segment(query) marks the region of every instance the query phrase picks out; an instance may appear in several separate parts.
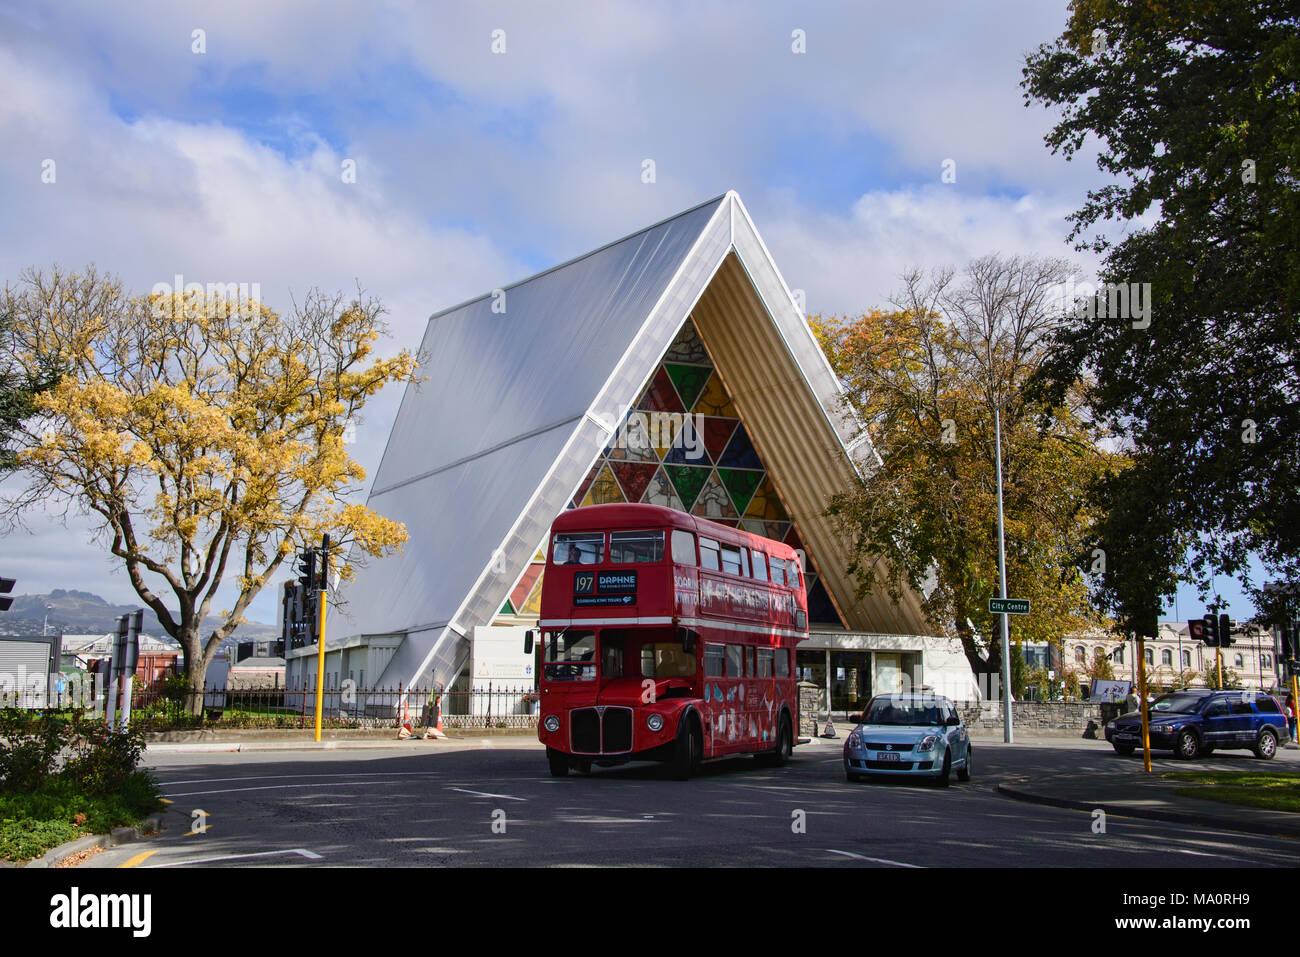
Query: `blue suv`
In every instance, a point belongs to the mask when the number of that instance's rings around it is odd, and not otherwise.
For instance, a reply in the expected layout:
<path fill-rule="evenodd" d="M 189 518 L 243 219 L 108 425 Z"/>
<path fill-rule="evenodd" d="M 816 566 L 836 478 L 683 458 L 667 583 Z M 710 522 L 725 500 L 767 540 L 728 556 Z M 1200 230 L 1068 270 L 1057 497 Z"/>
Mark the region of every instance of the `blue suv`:
<path fill-rule="evenodd" d="M 1274 758 L 1280 741 L 1288 740 L 1287 720 L 1276 699 L 1269 695 L 1251 691 L 1216 691 L 1201 689 L 1185 689 L 1163 695 L 1149 706 L 1149 724 L 1150 744 L 1153 749 L 1170 750 L 1179 758 L 1190 759 L 1210 754 L 1217 749 L 1247 749 L 1266 760 Z M 1132 712 L 1107 723 L 1105 736 L 1118 754 L 1127 755 L 1142 746 L 1140 712 Z"/>

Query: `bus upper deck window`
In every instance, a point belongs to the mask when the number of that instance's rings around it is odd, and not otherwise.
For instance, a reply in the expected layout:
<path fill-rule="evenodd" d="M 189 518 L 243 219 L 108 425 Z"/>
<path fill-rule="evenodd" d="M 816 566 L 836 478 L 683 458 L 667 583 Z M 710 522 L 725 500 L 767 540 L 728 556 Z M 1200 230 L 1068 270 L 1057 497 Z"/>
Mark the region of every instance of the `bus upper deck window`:
<path fill-rule="evenodd" d="M 768 581 L 767 567 L 765 553 L 752 549 L 751 553 L 753 568 L 753 576 L 756 580 L 763 581 Z"/>
<path fill-rule="evenodd" d="M 616 531 L 610 533 L 610 560 L 612 564 L 662 562 L 664 547 L 664 533 L 661 529 L 651 531 Z"/>
<path fill-rule="evenodd" d="M 554 536 L 553 559 L 555 564 L 564 565 L 589 565 L 601 563 L 604 547 L 604 534 L 599 532 L 579 532 L 577 533 L 559 533 Z"/>
<path fill-rule="evenodd" d="M 771 573 L 771 580 L 773 584 L 781 586 L 785 585 L 784 561 L 780 558 L 770 557 Z"/>
<path fill-rule="evenodd" d="M 672 531 L 672 556 L 675 563 L 693 566 L 697 564 L 695 540 L 694 535 L 688 531 L 677 529 Z"/>
<path fill-rule="evenodd" d="M 740 550 L 737 548 L 723 545 L 721 549 L 721 558 L 722 570 L 733 575 L 741 575 L 741 563 Z"/>
<path fill-rule="evenodd" d="M 717 571 L 721 569 L 719 550 L 719 542 L 704 538 L 699 538 L 701 565 L 706 568 Z"/>

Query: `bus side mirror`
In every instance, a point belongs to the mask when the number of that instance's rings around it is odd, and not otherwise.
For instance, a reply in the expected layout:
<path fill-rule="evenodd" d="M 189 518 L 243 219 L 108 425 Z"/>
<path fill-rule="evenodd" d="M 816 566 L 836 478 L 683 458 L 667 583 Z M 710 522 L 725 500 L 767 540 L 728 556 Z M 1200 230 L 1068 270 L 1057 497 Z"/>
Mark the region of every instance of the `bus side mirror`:
<path fill-rule="evenodd" d="M 533 652 L 534 638 L 534 631 L 530 629 L 526 631 L 524 638 L 524 654 L 530 654 Z"/>

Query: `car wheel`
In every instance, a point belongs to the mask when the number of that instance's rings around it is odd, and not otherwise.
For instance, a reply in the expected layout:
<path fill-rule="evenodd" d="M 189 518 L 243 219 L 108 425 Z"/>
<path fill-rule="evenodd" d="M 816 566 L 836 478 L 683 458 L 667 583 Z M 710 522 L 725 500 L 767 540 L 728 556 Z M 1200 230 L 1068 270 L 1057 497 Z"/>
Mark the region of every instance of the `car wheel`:
<path fill-rule="evenodd" d="M 549 749 L 547 754 L 550 770 L 551 777 L 564 777 L 568 775 L 569 771 L 569 763 L 568 756 L 560 752 Z"/>
<path fill-rule="evenodd" d="M 951 752 L 950 750 L 945 752 L 942 769 L 940 774 L 936 779 L 936 785 L 941 788 L 945 788 L 949 787 L 951 779 Z"/>
<path fill-rule="evenodd" d="M 966 758 L 964 767 L 957 772 L 958 780 L 962 782 L 969 782 L 971 779 L 971 768 L 973 748 L 968 745 Z"/>
<path fill-rule="evenodd" d="M 1178 735 L 1175 746 L 1175 754 L 1179 759 L 1189 760 L 1198 757 L 1200 753 L 1200 740 L 1196 733 L 1190 729 L 1183 729 Z"/>
<path fill-rule="evenodd" d="M 861 779 L 859 775 L 853 772 L 846 770 L 846 780 L 851 783 L 858 783 Z"/>
<path fill-rule="evenodd" d="M 1260 734 L 1254 747 L 1254 752 L 1257 757 L 1261 759 L 1268 760 L 1272 759 L 1276 753 L 1278 741 L 1276 734 L 1271 730 L 1266 728 Z"/>
<path fill-rule="evenodd" d="M 1122 756 L 1129 756 L 1133 754 L 1135 749 L 1133 745 L 1126 745 L 1114 744 L 1113 746 L 1116 753 Z"/>

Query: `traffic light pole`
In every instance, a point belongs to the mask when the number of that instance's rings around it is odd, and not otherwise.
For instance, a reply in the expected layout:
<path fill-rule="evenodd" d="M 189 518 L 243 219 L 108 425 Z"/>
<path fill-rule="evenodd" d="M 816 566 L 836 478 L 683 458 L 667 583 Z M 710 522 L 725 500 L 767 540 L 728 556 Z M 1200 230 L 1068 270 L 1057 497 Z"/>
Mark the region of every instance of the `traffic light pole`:
<path fill-rule="evenodd" d="M 1146 683 L 1145 660 L 1145 646 L 1144 637 L 1140 634 L 1136 635 L 1137 644 L 1138 690 L 1140 705 L 1141 727 L 1145 772 L 1150 773 L 1152 769 L 1150 751 L 1149 720 Z"/>
<path fill-rule="evenodd" d="M 329 557 L 329 537 L 327 533 L 323 538 L 319 567 L 320 575 L 318 593 L 319 606 L 317 611 L 318 617 L 317 646 L 317 672 L 315 708 L 314 741 L 319 743 L 322 737 L 324 676 L 325 670 L 325 635 Z"/>

